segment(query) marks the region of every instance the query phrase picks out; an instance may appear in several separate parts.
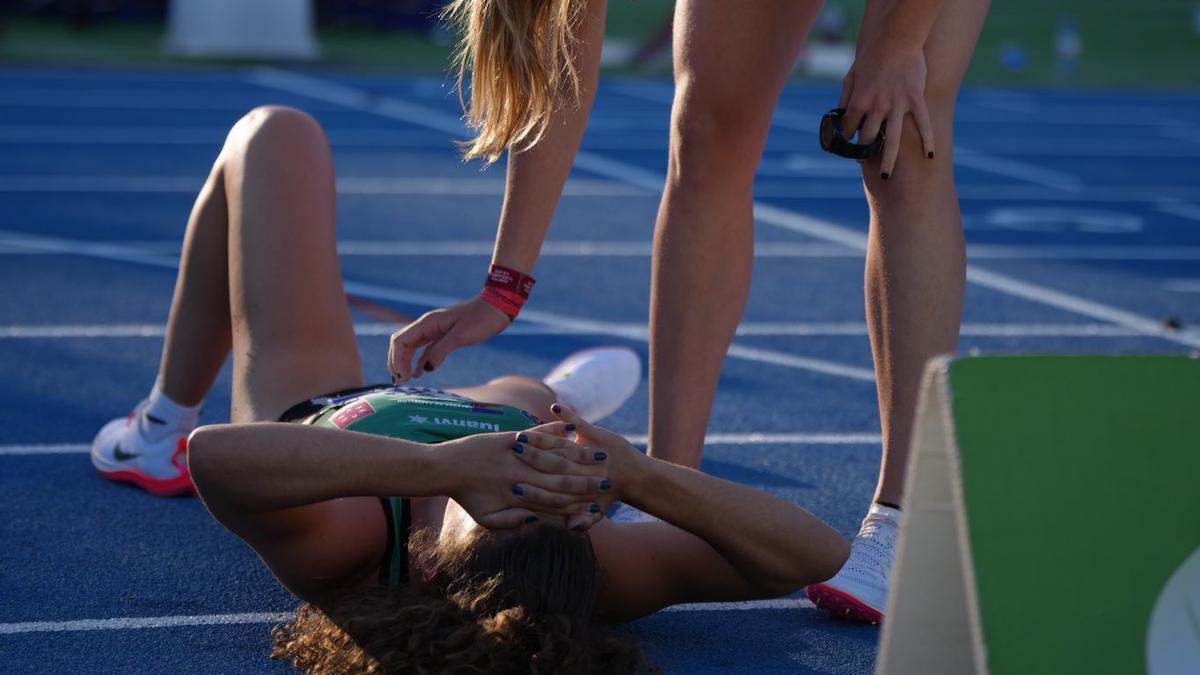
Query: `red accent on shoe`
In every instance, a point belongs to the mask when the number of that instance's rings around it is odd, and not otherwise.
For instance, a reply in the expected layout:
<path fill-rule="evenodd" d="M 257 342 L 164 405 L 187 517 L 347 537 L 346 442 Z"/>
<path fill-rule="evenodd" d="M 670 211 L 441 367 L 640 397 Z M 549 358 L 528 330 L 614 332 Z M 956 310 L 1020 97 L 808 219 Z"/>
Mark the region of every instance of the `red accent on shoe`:
<path fill-rule="evenodd" d="M 132 483 L 152 494 L 164 497 L 195 494 L 195 490 L 188 471 L 186 461 L 186 438 L 180 438 L 177 447 L 172 456 L 172 463 L 181 470 L 181 474 L 174 478 L 164 479 L 156 478 L 134 468 L 129 468 L 116 471 L 98 471 L 105 477 L 112 480 Z"/>
<path fill-rule="evenodd" d="M 806 587 L 805 592 L 809 599 L 818 607 L 839 617 L 872 623 L 880 623 L 883 619 L 883 614 L 867 605 L 851 595 L 826 585 L 818 583 Z"/>

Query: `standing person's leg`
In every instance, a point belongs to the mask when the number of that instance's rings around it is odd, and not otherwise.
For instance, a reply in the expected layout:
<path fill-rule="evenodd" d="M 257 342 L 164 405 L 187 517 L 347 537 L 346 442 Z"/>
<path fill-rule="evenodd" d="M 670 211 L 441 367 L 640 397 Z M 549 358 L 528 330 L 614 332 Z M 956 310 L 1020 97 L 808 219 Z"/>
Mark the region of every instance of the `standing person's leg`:
<path fill-rule="evenodd" d="M 925 94 L 938 148 L 934 159 L 927 159 L 914 121 L 907 116 L 896 168 L 887 181 L 881 179 L 878 159 L 862 165 L 871 219 L 865 278 L 867 317 L 875 366 L 883 440 L 883 456 L 874 502 L 843 570 L 828 582 L 810 588 L 809 595 L 819 604 L 841 614 L 873 621 L 882 619 L 899 517 L 898 512 L 921 376 L 927 359 L 956 349 L 965 283 L 965 245 L 953 174 L 953 120 L 956 95 L 987 11 L 988 0 L 944 2 L 924 48 L 928 71 Z"/>
<path fill-rule="evenodd" d="M 815 1 L 779 0 L 734 3 L 708 0 L 679 0 L 675 22 L 675 99 L 673 107 L 668 176 L 655 231 L 650 324 L 650 453 L 657 458 L 697 468 L 722 362 L 744 309 L 750 284 L 753 250 L 753 180 L 765 142 L 774 105 L 821 3 Z"/>

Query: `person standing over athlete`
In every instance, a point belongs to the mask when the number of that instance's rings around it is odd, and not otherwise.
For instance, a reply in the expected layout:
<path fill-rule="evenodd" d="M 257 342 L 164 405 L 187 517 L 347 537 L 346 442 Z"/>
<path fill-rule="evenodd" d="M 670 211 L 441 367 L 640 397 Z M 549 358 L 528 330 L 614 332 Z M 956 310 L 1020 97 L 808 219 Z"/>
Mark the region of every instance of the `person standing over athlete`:
<path fill-rule="evenodd" d="M 861 164 L 870 221 L 865 277 L 866 311 L 876 375 L 884 447 L 877 489 L 846 566 L 830 582 L 808 588 L 815 603 L 844 615 L 875 621 L 882 618 L 899 518 L 900 499 L 921 372 L 929 357 L 956 349 L 965 283 L 965 246 L 952 166 L 952 130 L 956 95 L 987 12 L 989 0 L 867 0 L 854 64 L 845 78 L 839 104 L 847 110 L 843 126 L 870 144 L 886 123 L 887 137 L 882 155 Z M 698 466 L 722 361 L 746 304 L 753 260 L 753 183 L 776 102 L 821 3 L 817 1 L 763 0 L 750 3 L 678 0 L 674 26 L 675 97 L 672 110 L 668 174 L 655 228 L 650 315 L 650 454 L 690 467 Z M 478 133 L 464 154 L 493 161 L 508 150 L 506 188 L 489 280 L 479 297 L 428 313 L 392 336 L 388 366 L 398 382 L 434 369 L 454 350 L 500 333 L 515 317 L 532 286 L 532 270 L 581 139 L 597 86 L 606 0 L 543 0 L 518 4 L 486 0 L 455 0 L 447 10 L 463 31 L 460 76 L 472 75 L 467 117 Z"/>

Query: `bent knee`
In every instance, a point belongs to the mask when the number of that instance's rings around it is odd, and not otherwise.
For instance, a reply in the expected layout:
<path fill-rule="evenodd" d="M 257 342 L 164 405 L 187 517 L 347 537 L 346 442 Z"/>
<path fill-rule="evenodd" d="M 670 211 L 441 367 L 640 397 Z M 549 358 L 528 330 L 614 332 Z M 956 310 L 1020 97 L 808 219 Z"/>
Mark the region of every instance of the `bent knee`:
<path fill-rule="evenodd" d="M 319 122 L 308 113 L 292 107 L 275 105 L 263 105 L 255 108 L 248 112 L 232 127 L 226 142 L 227 147 L 232 145 L 243 148 L 260 141 L 281 141 L 292 147 L 301 147 L 310 143 L 322 146 L 327 144 L 324 132 Z"/>

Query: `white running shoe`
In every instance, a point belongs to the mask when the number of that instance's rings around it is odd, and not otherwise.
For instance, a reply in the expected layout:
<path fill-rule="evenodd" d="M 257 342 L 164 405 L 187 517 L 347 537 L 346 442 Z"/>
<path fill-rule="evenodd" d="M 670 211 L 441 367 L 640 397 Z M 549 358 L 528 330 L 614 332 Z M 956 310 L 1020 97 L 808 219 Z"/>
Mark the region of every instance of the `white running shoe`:
<path fill-rule="evenodd" d="M 127 417 L 115 419 L 104 425 L 93 441 L 91 449 L 92 464 L 104 476 L 112 480 L 130 482 L 157 496 L 170 496 L 195 493 L 187 468 L 186 441 L 191 429 L 170 429 L 160 428 L 165 424 L 145 413 L 146 402 L 142 401 Z"/>
<path fill-rule="evenodd" d="M 838 616 L 873 623 L 882 622 L 901 511 L 874 503 L 852 543 L 850 557 L 840 571 L 828 581 L 808 586 L 805 592 L 815 605 Z"/>
<path fill-rule="evenodd" d="M 551 387 L 562 402 L 574 409 L 579 415 L 589 422 L 596 422 L 614 413 L 633 395 L 641 381 L 641 363 L 636 351 L 626 347 L 602 347 L 578 351 L 568 356 L 543 378 L 544 383 Z"/>

